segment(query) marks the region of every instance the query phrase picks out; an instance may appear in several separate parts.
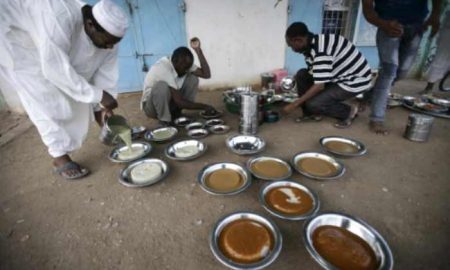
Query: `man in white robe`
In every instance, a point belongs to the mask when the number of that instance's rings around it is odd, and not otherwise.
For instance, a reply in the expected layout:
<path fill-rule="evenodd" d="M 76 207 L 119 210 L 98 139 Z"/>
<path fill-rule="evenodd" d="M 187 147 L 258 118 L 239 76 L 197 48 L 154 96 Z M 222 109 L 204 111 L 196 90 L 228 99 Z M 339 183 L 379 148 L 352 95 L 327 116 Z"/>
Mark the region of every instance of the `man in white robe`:
<path fill-rule="evenodd" d="M 117 107 L 117 102 L 109 92 L 113 91 L 118 80 L 117 45 L 125 33 L 128 23 L 127 17 L 120 8 L 109 0 L 103 0 L 92 7 L 75 0 L 1 0 L 0 5 L 0 75 L 18 93 L 24 108 L 40 134 L 52 157 L 55 170 L 66 179 L 75 179 L 87 175 L 89 171 L 71 160 L 69 153 L 80 148 L 87 134 L 89 123 L 94 114 L 94 105 L 100 104 L 103 115 L 111 115 L 113 109 Z"/>

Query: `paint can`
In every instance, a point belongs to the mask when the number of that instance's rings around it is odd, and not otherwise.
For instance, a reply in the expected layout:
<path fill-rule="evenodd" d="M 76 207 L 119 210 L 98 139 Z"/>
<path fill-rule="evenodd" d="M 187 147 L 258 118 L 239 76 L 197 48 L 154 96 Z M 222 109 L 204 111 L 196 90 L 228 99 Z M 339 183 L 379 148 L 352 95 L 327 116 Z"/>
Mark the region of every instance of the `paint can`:
<path fill-rule="evenodd" d="M 432 126 L 433 121 L 433 117 L 421 114 L 413 113 L 408 116 L 408 122 L 404 133 L 404 137 L 412 141 L 421 142 L 426 142 L 429 138 Z"/>

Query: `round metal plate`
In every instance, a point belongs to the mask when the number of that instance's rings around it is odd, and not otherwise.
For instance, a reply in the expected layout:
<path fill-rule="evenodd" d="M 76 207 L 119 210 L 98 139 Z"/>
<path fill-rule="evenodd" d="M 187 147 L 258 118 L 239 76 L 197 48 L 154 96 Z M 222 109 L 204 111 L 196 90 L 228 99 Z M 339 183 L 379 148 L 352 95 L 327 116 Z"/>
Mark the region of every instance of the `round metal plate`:
<path fill-rule="evenodd" d="M 207 145 L 204 143 L 200 141 L 196 140 L 182 140 L 184 141 L 179 141 L 171 144 L 166 148 L 165 153 L 168 158 L 175 160 L 183 161 L 192 160 L 199 157 L 205 153 L 207 149 Z M 181 149 L 184 147 L 188 147 L 190 146 L 194 146 L 199 150 L 196 154 L 188 156 L 183 157 L 179 156 L 177 156 L 177 150 Z"/>
<path fill-rule="evenodd" d="M 352 157 L 361 156 L 367 153 L 367 149 L 363 143 L 359 141 L 353 139 L 340 136 L 328 136 L 320 138 L 319 142 L 321 146 L 324 150 L 328 152 L 339 156 Z M 354 153 L 342 152 L 328 148 L 325 143 L 331 142 L 333 141 L 340 142 L 352 145 L 358 149 L 358 151 Z"/>
<path fill-rule="evenodd" d="M 169 172 L 169 168 L 166 162 L 163 161 L 159 159 L 155 159 L 151 158 L 149 159 L 142 159 L 128 165 L 125 169 L 121 170 L 119 177 L 119 182 L 125 186 L 130 187 L 136 188 L 139 187 L 144 187 L 155 184 L 155 183 L 159 182 L 165 178 L 168 174 Z M 158 177 L 148 182 L 144 183 L 137 184 L 132 181 L 131 177 L 131 173 L 132 169 L 141 164 L 143 163 L 154 163 L 159 165 L 160 166 L 162 170 L 162 174 Z"/>
<path fill-rule="evenodd" d="M 235 163 L 224 162 L 222 163 L 216 163 L 210 164 L 204 167 L 199 173 L 197 179 L 202 189 L 208 193 L 214 195 L 234 195 L 239 193 L 243 191 L 248 188 L 251 184 L 251 174 L 243 167 Z M 242 186 L 234 190 L 230 191 L 223 192 L 215 190 L 206 185 L 205 181 L 207 176 L 213 172 L 220 169 L 230 169 L 235 171 L 240 174 L 243 179 L 243 183 Z"/>
<path fill-rule="evenodd" d="M 318 227 L 326 225 L 336 226 L 347 230 L 363 239 L 371 247 L 375 254 L 379 263 L 377 270 L 392 270 L 394 263 L 392 252 L 388 244 L 382 236 L 373 228 L 365 222 L 355 217 L 346 214 L 329 212 L 320 214 L 306 221 L 303 228 L 303 237 L 308 251 L 311 255 L 324 269 L 335 270 L 336 268 L 322 257 L 317 251 L 313 245 L 312 236 L 314 232 Z"/>
<path fill-rule="evenodd" d="M 175 127 L 171 127 L 170 126 L 166 127 L 163 127 L 152 130 L 150 130 L 145 133 L 145 139 L 149 141 L 158 142 L 166 142 L 171 140 L 177 135 L 178 131 Z M 158 137 L 158 133 L 160 133 L 161 132 L 166 132 L 170 133 L 170 136 L 164 137 Z"/>
<path fill-rule="evenodd" d="M 309 218 L 315 215 L 319 210 L 320 206 L 320 202 L 318 196 L 308 188 L 305 186 L 293 181 L 284 180 L 280 181 L 268 183 L 262 187 L 259 193 L 259 199 L 260 203 L 263 207 L 266 210 L 273 215 L 279 218 L 289 220 L 304 220 Z M 269 205 L 265 198 L 267 193 L 271 190 L 275 188 L 279 188 L 280 187 L 288 187 L 297 188 L 305 192 L 312 198 L 313 202 L 313 208 L 306 213 L 299 215 L 289 215 L 276 210 Z"/>
<path fill-rule="evenodd" d="M 262 269 L 273 263 L 280 254 L 282 247 L 282 236 L 279 229 L 273 221 L 268 218 L 262 216 L 252 212 L 236 212 L 225 216 L 218 220 L 210 235 L 210 247 L 212 252 L 216 258 L 218 260 L 224 265 L 232 269 Z M 273 249 L 269 252 L 267 256 L 260 261 L 249 264 L 245 264 L 234 262 L 223 254 L 219 247 L 219 238 L 222 231 L 228 224 L 237 220 L 243 220 L 241 219 L 251 220 L 264 225 L 272 234 L 274 241 Z"/>
<path fill-rule="evenodd" d="M 332 180 L 336 179 L 340 177 L 345 173 L 345 169 L 344 165 L 331 156 L 321 153 L 315 152 L 306 151 L 298 153 L 292 158 L 291 163 L 292 165 L 296 171 L 305 176 L 312 179 L 323 180 Z M 336 173 L 334 175 L 328 176 L 320 176 L 311 174 L 298 167 L 298 161 L 302 159 L 303 158 L 317 158 L 328 162 L 333 165 L 336 169 Z"/>
<path fill-rule="evenodd" d="M 260 137 L 252 135 L 237 135 L 230 137 L 226 140 L 226 144 L 229 149 L 233 152 L 239 155 L 250 155 L 258 153 L 264 150 L 266 144 L 264 140 Z"/>
<path fill-rule="evenodd" d="M 151 145 L 149 143 L 141 141 L 136 141 L 132 143 L 132 148 L 141 147 L 144 149 L 144 152 L 140 155 L 130 159 L 123 160 L 118 157 L 121 152 L 128 151 L 128 147 L 125 145 L 121 144 L 114 148 L 110 153 L 108 157 L 111 161 L 118 163 L 124 163 L 133 161 L 144 157 L 150 153 L 152 149 Z"/>
<path fill-rule="evenodd" d="M 281 159 L 273 157 L 263 156 L 259 156 L 261 157 L 256 157 L 252 158 L 247 161 L 247 168 L 252 174 L 254 176 L 259 179 L 273 181 L 281 180 L 289 178 L 292 174 L 292 170 L 290 164 L 285 161 Z M 252 168 L 252 165 L 260 161 L 266 161 L 269 160 L 277 162 L 282 164 L 285 165 L 288 170 L 287 174 L 277 178 L 269 177 L 256 173 Z"/>

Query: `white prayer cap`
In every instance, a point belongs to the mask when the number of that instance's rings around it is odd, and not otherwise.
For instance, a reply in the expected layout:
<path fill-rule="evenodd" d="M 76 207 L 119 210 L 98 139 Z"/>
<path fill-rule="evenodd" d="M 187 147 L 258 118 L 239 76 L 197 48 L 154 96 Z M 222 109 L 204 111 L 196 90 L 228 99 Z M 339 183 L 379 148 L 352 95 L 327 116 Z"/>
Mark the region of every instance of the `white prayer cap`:
<path fill-rule="evenodd" d="M 120 7 L 116 4 L 110 0 L 102 0 L 93 6 L 92 11 L 94 17 L 97 22 L 109 33 L 117 37 L 123 37 L 128 27 L 128 17 Z"/>

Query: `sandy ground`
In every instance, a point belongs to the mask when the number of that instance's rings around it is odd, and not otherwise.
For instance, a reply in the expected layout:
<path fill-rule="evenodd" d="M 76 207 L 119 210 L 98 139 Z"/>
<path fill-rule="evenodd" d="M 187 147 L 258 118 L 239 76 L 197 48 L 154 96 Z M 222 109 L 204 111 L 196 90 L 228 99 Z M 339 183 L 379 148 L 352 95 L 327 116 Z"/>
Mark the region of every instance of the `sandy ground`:
<path fill-rule="evenodd" d="M 258 203 L 258 191 L 265 182 L 257 180 L 243 193 L 230 197 L 212 196 L 203 191 L 196 182 L 197 173 L 209 162 L 230 161 L 244 164 L 248 158 L 235 155 L 227 150 L 224 142 L 227 135 L 213 135 L 204 139 L 209 148 L 206 154 L 198 159 L 188 162 L 171 161 L 163 156 L 164 145 L 155 145 L 150 156 L 164 159 L 169 163 L 171 171 L 167 180 L 148 188 L 134 189 L 122 186 L 116 179 L 122 166 L 111 162 L 106 158 L 111 149 L 98 141 L 99 128 L 93 124 L 84 146 L 73 155 L 74 159 L 91 168 L 92 174 L 84 180 L 68 182 L 51 173 L 50 159 L 34 127 L 25 132 L 0 148 L 0 269 L 225 269 L 213 256 L 209 248 L 208 237 L 216 221 L 225 214 L 240 210 L 251 210 L 266 216 L 270 216 Z M 385 137 L 369 133 L 367 112 L 361 115 L 350 129 L 339 130 L 332 127 L 333 120 L 327 118 L 321 122 L 297 124 L 293 122 L 294 115 L 279 122 L 261 126 L 259 135 L 267 140 L 267 148 L 263 154 L 276 156 L 288 160 L 297 152 L 304 150 L 320 150 L 318 139 L 326 135 L 342 135 L 359 139 L 368 146 L 368 154 L 364 157 L 341 160 L 347 168 L 346 174 L 337 181 L 319 182 L 294 174 L 292 178 L 314 190 L 321 199 L 321 211 L 339 211 L 361 218 L 378 230 L 388 242 L 394 254 L 396 269 L 449 269 L 450 201 L 450 120 L 435 118 L 430 142 L 424 143 L 412 142 L 402 138 L 409 112 L 401 107 L 389 110 L 388 121 L 393 133 Z M 281 230 L 284 242 L 281 254 L 269 269 L 321 269 L 306 251 L 302 237 L 303 222 L 291 222 L 272 217 Z M 116 112 L 127 117 L 133 125 L 155 126 L 155 122 L 147 120 L 139 110 L 139 95 L 130 95 L 120 99 L 122 108 Z M 397 92 L 417 92 L 424 86 L 424 82 L 406 81 L 395 86 Z M 201 92 L 198 98 L 223 108 L 220 92 Z M 238 120 L 235 115 L 227 114 L 223 118 L 232 128 L 231 134 L 237 132 Z"/>

